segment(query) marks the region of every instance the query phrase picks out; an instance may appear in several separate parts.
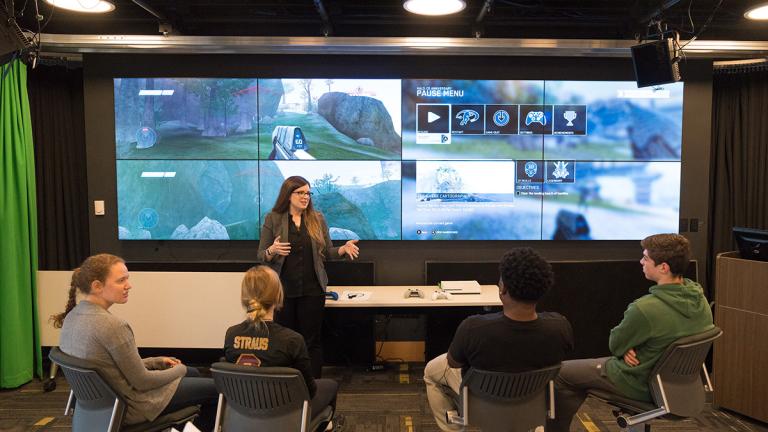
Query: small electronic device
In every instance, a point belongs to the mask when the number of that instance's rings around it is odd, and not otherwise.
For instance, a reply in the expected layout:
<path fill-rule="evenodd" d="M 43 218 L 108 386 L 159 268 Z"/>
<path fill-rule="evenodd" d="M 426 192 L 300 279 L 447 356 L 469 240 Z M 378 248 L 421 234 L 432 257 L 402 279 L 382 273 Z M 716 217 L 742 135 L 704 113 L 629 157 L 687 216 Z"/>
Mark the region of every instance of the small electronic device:
<path fill-rule="evenodd" d="M 732 231 L 742 259 L 756 260 L 761 261 L 768 261 L 768 230 L 764 230 L 739 227 L 733 227 Z"/>
<path fill-rule="evenodd" d="M 470 281 L 441 281 L 439 285 L 439 290 L 455 294 L 480 294 L 482 290 L 478 282 L 474 280 Z"/>
<path fill-rule="evenodd" d="M 418 288 L 409 288 L 405 291 L 404 295 L 404 298 L 411 298 L 413 297 L 418 298 L 424 298 L 424 294 L 422 290 Z"/>
<path fill-rule="evenodd" d="M 450 293 L 444 291 L 438 290 L 433 292 L 431 296 L 432 300 L 450 300 L 452 296 Z"/>
<path fill-rule="evenodd" d="M 334 300 L 334 301 L 339 299 L 339 296 L 337 292 L 331 291 L 326 291 L 325 294 L 325 298 L 328 300 Z"/>

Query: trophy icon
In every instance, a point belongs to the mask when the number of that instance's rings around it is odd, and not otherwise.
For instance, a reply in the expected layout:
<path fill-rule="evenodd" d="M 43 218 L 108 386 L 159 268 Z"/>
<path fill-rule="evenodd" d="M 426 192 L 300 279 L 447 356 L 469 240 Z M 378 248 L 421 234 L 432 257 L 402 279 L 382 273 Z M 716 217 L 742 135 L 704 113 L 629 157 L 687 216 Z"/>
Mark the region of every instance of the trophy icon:
<path fill-rule="evenodd" d="M 573 121 L 577 116 L 576 112 L 572 110 L 568 110 L 563 113 L 563 116 L 568 122 L 566 126 L 572 127 L 574 126 Z"/>

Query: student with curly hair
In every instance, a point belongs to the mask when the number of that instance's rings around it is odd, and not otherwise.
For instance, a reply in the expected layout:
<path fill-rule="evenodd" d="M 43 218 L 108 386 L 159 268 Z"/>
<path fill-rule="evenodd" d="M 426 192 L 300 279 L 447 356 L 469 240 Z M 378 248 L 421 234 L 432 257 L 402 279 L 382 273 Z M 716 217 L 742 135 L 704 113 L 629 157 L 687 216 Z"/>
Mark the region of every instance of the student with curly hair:
<path fill-rule="evenodd" d="M 462 426 L 450 424 L 446 421 L 446 411 L 457 409 L 454 395 L 458 395 L 462 376 L 471 367 L 498 372 L 516 372 L 536 369 L 559 364 L 573 348 L 573 336 L 570 324 L 561 314 L 536 311 L 536 304 L 553 285 L 554 278 L 550 265 L 530 248 L 518 248 L 508 251 L 502 258 L 500 264 L 499 296 L 503 306 L 502 312 L 467 317 L 458 327 L 447 353 L 434 358 L 425 367 L 424 378 L 427 389 L 427 397 L 435 419 L 442 431 L 462 431 Z"/>

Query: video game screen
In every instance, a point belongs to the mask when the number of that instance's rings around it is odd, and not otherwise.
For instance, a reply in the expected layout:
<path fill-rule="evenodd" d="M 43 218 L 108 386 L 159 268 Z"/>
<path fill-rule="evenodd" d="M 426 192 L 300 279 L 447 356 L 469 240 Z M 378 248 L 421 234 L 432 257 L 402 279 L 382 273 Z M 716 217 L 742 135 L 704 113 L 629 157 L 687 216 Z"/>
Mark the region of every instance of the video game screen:
<path fill-rule="evenodd" d="M 547 124 L 547 113 L 543 113 L 542 106 L 544 99 L 544 81 L 498 81 L 442 80 L 402 80 L 403 111 L 403 160 L 462 160 L 542 158 L 543 130 Z"/>
<path fill-rule="evenodd" d="M 541 196 L 517 197 L 515 187 L 515 161 L 403 161 L 403 239 L 414 240 L 537 240 L 541 238 Z"/>
<path fill-rule="evenodd" d="M 258 178 L 258 161 L 206 160 L 117 160 L 118 239 L 126 240 L 257 240 L 259 235 Z"/>
<path fill-rule="evenodd" d="M 259 79 L 259 159 L 280 160 L 399 160 L 401 153 L 401 117 L 400 80 L 354 79 Z"/>
<path fill-rule="evenodd" d="M 310 182 L 312 194 L 311 200 L 315 209 L 323 213 L 333 240 L 359 239 L 364 240 L 399 240 L 401 236 L 401 169 L 399 161 L 331 161 L 277 160 L 260 162 L 260 193 L 262 223 L 265 215 L 270 212 L 276 201 L 280 187 L 286 178 L 296 175 L 302 176 Z"/>
<path fill-rule="evenodd" d="M 552 114 L 552 120 L 544 133 L 544 159 L 561 159 L 604 161 L 657 161 L 662 160 L 681 161 L 682 137 L 683 83 L 677 83 L 638 89 L 634 81 L 545 81 L 544 115 Z"/>
<path fill-rule="evenodd" d="M 114 78 L 116 159 L 258 159 L 257 78 L 233 79 L 229 78 Z"/>
<path fill-rule="evenodd" d="M 314 206 L 324 214 L 334 240 L 612 240 L 639 239 L 654 233 L 678 231 L 682 138 L 683 82 L 638 89 L 633 81 L 590 81 L 395 79 L 114 78 L 119 239 L 124 240 L 257 240 L 263 218 L 273 207 L 283 179 L 299 174 L 311 182 Z"/>
<path fill-rule="evenodd" d="M 642 162 L 606 161 L 592 162 L 562 161 L 547 161 L 543 176 L 543 182 L 537 185 L 543 196 L 542 217 L 542 240 L 624 240 L 639 239 L 658 233 L 678 232 L 680 194 L 679 189 L 681 164 L 677 162 Z"/>

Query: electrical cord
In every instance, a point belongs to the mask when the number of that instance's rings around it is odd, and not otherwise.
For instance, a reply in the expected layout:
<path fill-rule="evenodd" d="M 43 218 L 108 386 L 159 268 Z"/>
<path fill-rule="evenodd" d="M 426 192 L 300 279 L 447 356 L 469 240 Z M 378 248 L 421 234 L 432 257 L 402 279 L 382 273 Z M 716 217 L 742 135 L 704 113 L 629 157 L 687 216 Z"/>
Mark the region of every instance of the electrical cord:
<path fill-rule="evenodd" d="M 708 26 L 712 21 L 717 12 L 723 4 L 723 0 L 719 0 L 718 2 L 704 24 L 703 24 L 698 33 L 695 33 L 693 37 L 687 41 L 684 45 L 680 46 L 681 53 L 684 48 L 689 44 L 695 40 L 705 31 Z"/>

